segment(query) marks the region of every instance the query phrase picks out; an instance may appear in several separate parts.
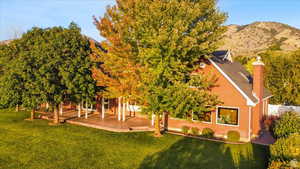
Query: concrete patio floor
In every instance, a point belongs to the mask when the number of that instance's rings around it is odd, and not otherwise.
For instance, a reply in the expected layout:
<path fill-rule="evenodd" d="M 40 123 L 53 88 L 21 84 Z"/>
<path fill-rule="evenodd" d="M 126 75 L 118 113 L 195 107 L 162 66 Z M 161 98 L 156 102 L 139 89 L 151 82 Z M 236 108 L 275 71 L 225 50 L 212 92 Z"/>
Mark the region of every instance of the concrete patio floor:
<path fill-rule="evenodd" d="M 154 131 L 153 126 L 151 126 L 151 121 L 145 117 L 134 117 L 126 116 L 126 120 L 124 121 L 120 121 L 118 120 L 116 115 L 112 114 L 105 114 L 105 118 L 103 119 L 102 119 L 100 114 L 96 114 L 93 112 L 88 111 L 88 116 L 89 117 L 85 118 L 85 111 L 82 112 L 81 117 L 78 117 L 78 114 L 76 110 L 72 109 L 64 109 L 63 113 L 60 117 L 60 122 L 62 123 L 66 122 L 67 123 L 78 125 L 95 128 L 100 129 L 117 132 L 143 131 Z M 40 118 L 48 120 L 53 120 L 53 113 L 43 112 L 39 112 L 41 113 Z"/>
<path fill-rule="evenodd" d="M 118 121 L 117 116 L 115 115 L 109 114 L 105 114 L 105 118 L 101 119 L 100 115 L 94 114 L 90 115 L 89 115 L 87 119 L 85 117 L 75 118 L 68 120 L 66 120 L 67 123 L 85 126 L 88 127 L 96 128 L 110 131 L 119 132 L 140 131 L 153 131 L 153 127 L 151 125 L 151 121 L 145 118 L 139 117 L 131 117 L 127 116 L 125 121 Z"/>

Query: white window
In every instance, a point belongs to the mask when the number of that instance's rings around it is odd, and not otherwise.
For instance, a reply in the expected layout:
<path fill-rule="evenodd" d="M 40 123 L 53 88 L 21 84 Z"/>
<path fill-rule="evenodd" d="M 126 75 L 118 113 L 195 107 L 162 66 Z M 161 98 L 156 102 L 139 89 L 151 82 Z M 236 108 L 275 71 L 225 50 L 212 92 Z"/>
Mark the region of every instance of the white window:
<path fill-rule="evenodd" d="M 239 125 L 239 108 L 229 107 L 217 107 L 217 124 L 232 125 L 236 126 Z"/>

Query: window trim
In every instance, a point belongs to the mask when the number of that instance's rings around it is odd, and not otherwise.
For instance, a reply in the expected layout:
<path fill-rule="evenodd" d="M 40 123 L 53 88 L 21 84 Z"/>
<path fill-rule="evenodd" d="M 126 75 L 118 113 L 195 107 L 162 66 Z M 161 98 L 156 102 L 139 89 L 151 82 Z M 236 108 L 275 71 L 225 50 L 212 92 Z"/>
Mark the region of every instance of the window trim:
<path fill-rule="evenodd" d="M 217 106 L 216 109 L 217 107 L 216 114 L 216 124 L 221 125 L 235 127 L 239 127 L 240 123 L 240 108 L 238 107 L 224 106 Z M 230 124 L 226 124 L 218 123 L 218 120 L 219 108 L 226 108 L 237 109 L 238 111 L 238 121 L 237 125 Z"/>

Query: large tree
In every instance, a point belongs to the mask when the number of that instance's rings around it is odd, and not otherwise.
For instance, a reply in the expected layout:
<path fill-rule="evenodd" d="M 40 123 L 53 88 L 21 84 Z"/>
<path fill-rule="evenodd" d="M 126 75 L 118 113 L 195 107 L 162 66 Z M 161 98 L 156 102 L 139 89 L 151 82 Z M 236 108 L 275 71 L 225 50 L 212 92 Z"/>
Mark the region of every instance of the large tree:
<path fill-rule="evenodd" d="M 300 60 L 300 50 L 293 52 L 288 53 L 281 51 L 274 51 L 270 50 L 262 54 L 263 60 L 266 66 L 265 67 L 266 70 L 265 75 L 265 79 L 266 87 L 272 92 L 273 96 L 270 103 L 277 104 L 300 105 L 300 68 L 299 64 Z"/>
<path fill-rule="evenodd" d="M 190 75 L 195 69 L 200 58 L 207 58 L 217 47 L 220 42 L 220 39 L 226 28 L 222 26 L 227 16 L 216 9 L 216 0 L 168 0 L 164 1 L 158 0 L 118 0 L 115 6 L 108 8 L 104 17 L 96 21 L 97 26 L 102 36 L 105 37 L 104 46 L 105 49 L 112 49 L 115 51 L 112 55 L 122 57 L 124 51 L 127 55 L 130 62 L 143 68 L 146 71 L 141 71 L 141 84 L 144 90 L 143 94 L 145 103 L 147 110 L 152 106 L 151 113 L 156 114 L 157 119 L 164 112 L 168 110 L 164 105 L 169 105 L 174 100 L 170 99 L 169 103 L 165 103 L 163 98 L 166 94 L 170 97 L 169 91 L 175 88 L 181 91 L 180 97 L 185 98 L 184 91 L 199 93 L 199 91 L 186 88 L 187 84 L 191 78 Z M 196 105 L 200 108 L 214 105 L 206 105 L 207 101 Z M 202 95 L 202 98 L 213 98 L 210 94 Z M 156 127 L 156 135 L 160 135 L 159 128 L 159 124 Z M 108 56 L 106 59 L 110 60 L 112 57 Z M 195 97 L 200 95 L 191 95 Z"/>
<path fill-rule="evenodd" d="M 90 58 L 91 53 L 89 39 L 81 35 L 79 27 L 72 22 L 68 28 L 56 27 L 43 29 L 39 28 L 33 28 L 26 33 L 16 42 L 20 47 L 20 49 L 13 61 L 15 66 L 11 70 L 18 74 L 21 79 L 24 88 L 22 91 L 22 102 L 23 106 L 32 109 L 33 114 L 40 104 L 46 102 L 54 107 L 54 122 L 55 124 L 59 123 L 59 119 L 58 108 L 61 102 L 68 100 L 79 102 L 82 100 L 89 102 L 93 102 L 96 94 L 96 81 L 93 79 L 91 70 L 94 64 Z M 21 85 L 15 85 L 19 87 Z"/>

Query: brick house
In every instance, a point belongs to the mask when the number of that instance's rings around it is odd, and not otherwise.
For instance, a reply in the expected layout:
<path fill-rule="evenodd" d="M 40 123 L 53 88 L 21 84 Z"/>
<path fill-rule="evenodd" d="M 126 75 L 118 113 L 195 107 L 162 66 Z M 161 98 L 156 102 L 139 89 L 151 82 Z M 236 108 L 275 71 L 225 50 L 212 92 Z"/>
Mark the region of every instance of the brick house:
<path fill-rule="evenodd" d="M 218 51 L 213 53 L 211 58 L 200 63 L 200 71 L 211 74 L 217 78 L 217 81 L 215 85 L 211 90 L 212 93 L 217 95 L 223 104 L 219 105 L 211 112 L 204 113 L 202 120 L 198 121 L 192 119 L 190 120 L 178 119 L 166 116 L 164 117 L 163 124 L 167 130 L 181 131 L 182 126 L 196 127 L 200 129 L 200 131 L 204 128 L 210 128 L 215 131 L 215 136 L 220 137 L 226 137 L 228 131 L 234 130 L 239 132 L 241 137 L 241 141 L 249 141 L 254 137 L 258 136 L 262 126 L 261 122 L 264 115 L 267 115 L 269 98 L 271 97 L 271 93 L 266 90 L 263 85 L 264 65 L 259 57 L 253 64 L 253 76 L 245 70 L 245 68 L 239 63 L 232 60 L 231 55 L 229 51 Z M 107 113 L 118 115 L 118 120 L 122 120 L 125 121 L 127 116 L 132 116 L 132 112 L 134 112 L 134 116 L 144 116 L 129 109 L 128 110 L 128 105 L 121 105 L 121 109 L 127 106 L 126 111 L 126 115 L 118 110 L 120 106 L 118 103 L 118 99 L 102 99 L 101 103 L 103 106 L 99 105 L 97 109 L 101 112 L 102 116 Z"/>
<path fill-rule="evenodd" d="M 168 130 L 181 130 L 182 126 L 196 127 L 200 129 L 206 128 L 210 128 L 215 131 L 215 136 L 220 137 L 226 137 L 228 131 L 234 130 L 240 133 L 242 141 L 250 141 L 252 137 L 258 136 L 262 126 L 261 122 L 264 115 L 267 115 L 269 98 L 272 96 L 264 87 L 263 82 L 264 65 L 259 57 L 253 64 L 253 76 L 250 75 L 240 63 L 233 62 L 229 51 L 218 51 L 213 53 L 212 58 L 200 63 L 201 71 L 213 74 L 217 79 L 216 85 L 211 90 L 212 93 L 216 94 L 223 103 L 223 104 L 216 106 L 215 111 L 204 113 L 202 121 L 190 121 L 169 117 L 168 124 Z"/>

